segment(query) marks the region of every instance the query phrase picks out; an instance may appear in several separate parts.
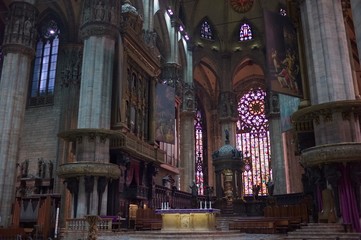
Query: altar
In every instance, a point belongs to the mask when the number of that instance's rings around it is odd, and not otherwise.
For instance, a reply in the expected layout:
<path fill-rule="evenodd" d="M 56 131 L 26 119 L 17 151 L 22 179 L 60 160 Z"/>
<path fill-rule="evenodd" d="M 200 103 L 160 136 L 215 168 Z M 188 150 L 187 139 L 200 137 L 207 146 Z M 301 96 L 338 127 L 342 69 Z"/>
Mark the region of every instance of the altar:
<path fill-rule="evenodd" d="M 162 231 L 212 231 L 216 230 L 216 214 L 220 213 L 220 209 L 157 209 L 156 214 L 162 214 Z"/>

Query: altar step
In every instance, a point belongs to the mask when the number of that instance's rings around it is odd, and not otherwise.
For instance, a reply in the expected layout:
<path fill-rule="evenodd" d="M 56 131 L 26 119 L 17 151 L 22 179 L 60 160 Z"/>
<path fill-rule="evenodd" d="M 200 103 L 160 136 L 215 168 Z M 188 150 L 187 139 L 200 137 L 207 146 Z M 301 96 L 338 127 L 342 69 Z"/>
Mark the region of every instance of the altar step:
<path fill-rule="evenodd" d="M 333 240 L 338 239 L 357 240 L 361 240 L 361 233 L 351 232 L 345 232 L 344 226 L 342 224 L 332 223 L 308 223 L 308 225 L 302 227 L 291 232 L 288 232 L 287 236 L 283 239 L 293 239 L 302 240 L 307 239 L 316 240 Z"/>
<path fill-rule="evenodd" d="M 221 209 L 221 214 L 224 215 L 234 215 L 234 209 L 232 205 L 226 205 L 225 207 Z"/>
<path fill-rule="evenodd" d="M 228 231 L 229 229 L 229 222 L 235 220 L 239 218 L 239 216 L 237 217 L 238 216 L 231 217 L 233 216 L 217 216 L 216 219 L 216 229 L 219 231 Z"/>

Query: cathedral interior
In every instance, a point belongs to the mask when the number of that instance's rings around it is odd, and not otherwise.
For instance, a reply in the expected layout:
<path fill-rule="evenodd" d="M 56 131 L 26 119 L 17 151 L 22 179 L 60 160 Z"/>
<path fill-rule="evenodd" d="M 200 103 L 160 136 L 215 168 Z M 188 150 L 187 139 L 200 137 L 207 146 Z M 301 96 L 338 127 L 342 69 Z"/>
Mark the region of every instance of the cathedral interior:
<path fill-rule="evenodd" d="M 361 64 L 361 0 L 14 0 L 0 0 L 0 236 L 25 230 L 44 239 L 52 238 L 71 239 L 88 223 L 90 227 L 110 220 L 111 228 L 160 230 L 158 209 L 219 209 L 218 215 L 225 218 L 266 216 L 267 210 L 289 206 L 300 207 L 303 223 L 340 223 L 360 234 L 361 194 Z"/>

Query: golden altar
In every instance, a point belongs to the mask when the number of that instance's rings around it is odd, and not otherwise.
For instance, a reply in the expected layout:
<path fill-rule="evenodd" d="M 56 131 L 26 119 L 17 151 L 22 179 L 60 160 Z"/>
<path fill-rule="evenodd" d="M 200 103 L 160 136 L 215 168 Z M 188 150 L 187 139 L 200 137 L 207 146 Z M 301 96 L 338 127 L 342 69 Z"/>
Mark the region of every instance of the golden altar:
<path fill-rule="evenodd" d="M 162 231 L 212 231 L 216 230 L 216 221 L 215 216 L 221 211 L 218 209 L 160 209 L 155 212 L 162 215 Z"/>

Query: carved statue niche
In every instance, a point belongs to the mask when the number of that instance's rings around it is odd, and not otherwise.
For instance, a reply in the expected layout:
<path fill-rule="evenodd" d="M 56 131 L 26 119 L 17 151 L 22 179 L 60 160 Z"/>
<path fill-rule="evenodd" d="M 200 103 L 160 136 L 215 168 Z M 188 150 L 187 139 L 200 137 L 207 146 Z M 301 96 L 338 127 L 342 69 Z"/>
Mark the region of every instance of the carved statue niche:
<path fill-rule="evenodd" d="M 328 165 L 324 165 L 323 170 L 325 178 L 332 188 L 334 197 L 336 212 L 336 213 L 338 217 L 341 217 L 339 202 L 338 188 L 339 182 L 340 179 L 342 174 L 341 173 L 339 170 L 338 166 L 334 164 L 326 164 Z"/>
<path fill-rule="evenodd" d="M 25 178 L 28 177 L 29 161 L 28 159 L 26 160 L 25 161 L 21 163 L 21 171 L 20 175 L 21 173 L 21 178 Z"/>

